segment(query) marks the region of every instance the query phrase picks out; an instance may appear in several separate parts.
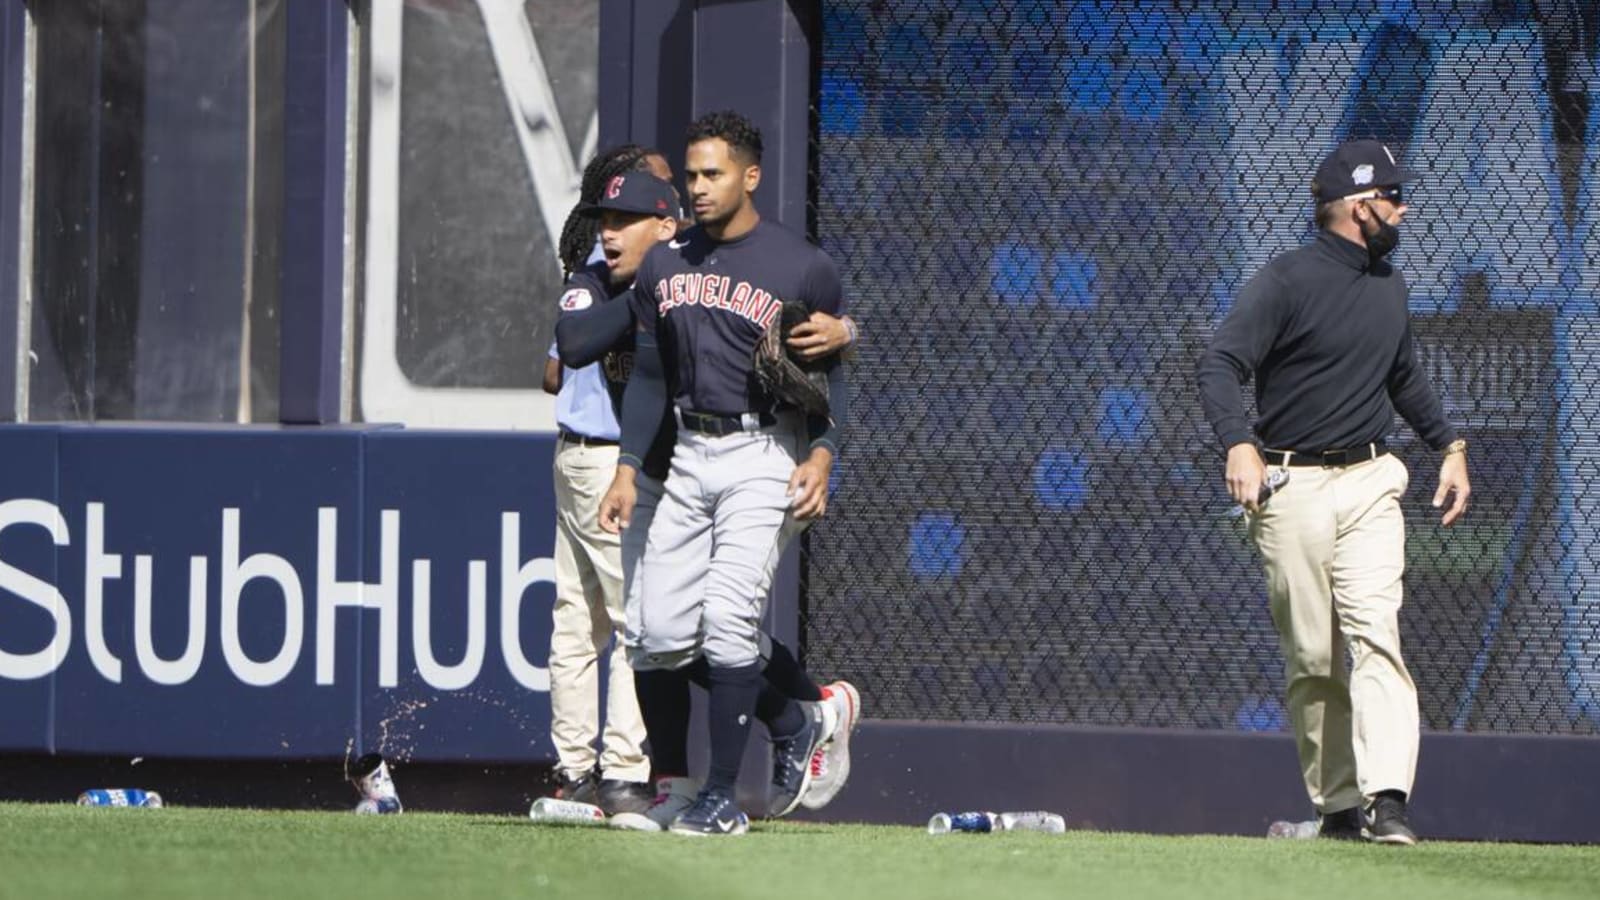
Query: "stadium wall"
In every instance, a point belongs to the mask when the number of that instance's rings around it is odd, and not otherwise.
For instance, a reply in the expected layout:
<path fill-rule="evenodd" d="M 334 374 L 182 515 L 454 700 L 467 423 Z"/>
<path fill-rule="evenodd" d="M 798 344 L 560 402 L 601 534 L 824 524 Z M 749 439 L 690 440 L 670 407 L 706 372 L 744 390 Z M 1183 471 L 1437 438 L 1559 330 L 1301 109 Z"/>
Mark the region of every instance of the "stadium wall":
<path fill-rule="evenodd" d="M 947 9 L 959 25 L 988 4 L 889 3 L 872 19 L 847 2 L 601 0 L 600 144 L 630 139 L 673 151 L 692 116 L 726 106 L 749 111 L 770 136 L 762 210 L 817 237 L 844 262 L 869 337 L 858 365 L 858 443 L 841 463 L 837 516 L 811 537 L 806 593 L 778 599 L 774 627 L 799 640 L 820 677 L 849 676 L 864 687 L 872 716 L 858 737 L 852 784 L 828 816 L 907 823 L 943 807 L 1058 807 L 1076 824 L 1111 829 L 1259 833 L 1271 819 L 1307 817 L 1272 691 L 1273 651 L 1256 615 L 1247 556 L 1215 534 L 1180 546 L 1225 576 L 1195 575 L 1201 590 L 1140 607 L 1174 585 L 1116 584 L 1111 600 L 1079 587 L 1029 583 L 1043 562 L 1104 579 L 1076 561 L 1109 548 L 1107 535 L 1149 539 L 1128 523 L 1150 509 L 1096 505 L 1067 453 L 1037 458 L 951 444 L 941 424 L 965 421 L 963 409 L 1017 410 L 1006 397 L 943 385 L 915 365 L 945 365 L 991 335 L 1015 347 L 1087 301 L 1082 288 L 1112 281 L 1074 255 L 1042 282 L 1029 266 L 1040 250 L 1012 240 L 958 246 L 937 232 L 902 233 L 934 197 L 958 229 L 987 234 L 987 216 L 1019 208 L 986 199 L 1005 179 L 981 177 L 905 150 L 1003 133 L 1041 163 L 1058 142 L 1092 138 L 1121 104 L 1130 139 L 1153 139 L 1151 85 L 1097 55 L 1064 135 L 1041 133 L 1037 117 L 958 117 L 915 84 L 851 75 L 851 47 L 914 80 L 955 50 L 920 15 Z M 437 771 L 439 806 L 494 807 L 458 777 L 465 768 L 546 763 L 548 706 L 536 687 L 548 522 L 548 437 L 411 431 L 374 426 L 215 428 L 102 425 L 12 426 L 0 433 L 8 466 L 0 556 L 11 602 L 0 605 L 0 649 L 19 676 L 0 680 L 10 772 L 35 772 L 42 752 L 78 775 L 121 755 L 194 758 L 195 796 L 225 802 L 244 765 L 278 769 L 402 744 L 417 779 Z M 1425 734 L 1415 820 L 1424 833 L 1452 838 L 1600 840 L 1583 778 L 1600 754 L 1585 705 L 1584 647 L 1558 632 L 1530 649 L 1581 668 L 1522 679 L 1528 656 L 1475 651 L 1527 626 L 1529 581 L 1585 584 L 1588 560 L 1567 550 L 1587 531 L 1588 481 L 1583 481 L 1585 366 L 1465 383 L 1465 416 L 1490 414 L 1492 481 L 1525 487 L 1486 490 L 1486 505 L 1515 526 L 1477 556 L 1506 559 L 1503 576 L 1430 563 L 1434 595 L 1484 580 L 1463 633 L 1432 669 L 1449 675 Z M 288 5 L 286 60 L 297 91 L 285 110 L 285 228 L 281 418 L 286 422 L 337 423 L 342 312 L 348 174 L 340 129 L 351 103 L 342 19 Z M 1441 336 L 1440 373 L 1507 334 L 1531 348 L 1583 352 L 1591 255 L 1583 241 L 1560 244 L 1561 277 L 1480 278 L 1448 254 L 1418 255 L 1417 264 L 1456 274 L 1420 308 L 1446 333 L 1477 318 L 1480 335 L 1459 348 Z M 1115 472 L 1169 408 L 1120 383 L 1081 394 L 1041 381 L 1050 408 L 1100 410 L 1099 439 L 1121 448 L 1087 466 Z M 1117 644 L 1130 628 L 1167 641 L 1157 619 L 1203 613 L 1205 600 L 1220 611 L 1195 639 L 1245 649 L 1246 673 L 1161 667 L 1198 657 L 1187 644 Z M 1037 92 L 1055 76 L 1012 59 L 1053 59 L 1046 21 L 1019 20 L 990 90 Z M 957 482 L 1001 498 L 1012 490 L 967 470 L 975 460 L 992 472 L 1019 471 L 1031 529 L 974 514 Z M 1206 478 L 1174 466 L 1140 502 L 1201 511 L 1214 503 Z M 1127 5 L 1082 4 L 1065 20 L 1123 42 Z M 6 98 L 18 96 L 20 3 L 7 2 L 1 70 Z M 1009 310 L 1042 283 L 1056 299 L 995 329 L 980 324 L 990 303 Z M 1156 448 L 1203 470 L 1202 439 L 1166 424 Z M 943 450 L 956 479 L 915 455 L 904 480 L 877 477 L 905 461 L 884 454 L 910 444 Z M 1362 91 L 1336 87 L 1338 112 L 1309 147 L 1360 121 Z M 1080 339 L 1113 347 L 1129 309 L 1109 302 Z M 15 257 L 0 257 L 0 321 L 18 321 Z M 179 600 L 139 618 L 140 573 Z M 20 149 L 21 119 L 9 100 L 0 127 L 4 160 Z M 413 611 L 424 573 L 437 588 L 425 640 Z M 1261 237 L 1301 214 L 1287 207 L 1246 226 L 1259 253 Z M 206 583 L 207 627 L 190 628 L 189 581 Z M 477 633 L 485 655 L 475 678 L 440 673 L 474 654 Z M 1550 499 L 1552 528 L 1518 506 L 1520 495 Z M 875 343 L 920 334 L 896 366 Z M 1554 133 L 1533 131 L 1529 153 L 1559 157 Z M 938 497 L 942 506 L 878 502 L 871 486 L 903 498 Z M 954 330 L 915 319 L 916 309 L 952 311 Z M 7 163 L 0 193 L 9 211 L 22 189 Z M 1101 636 L 1099 649 L 1050 643 L 1061 634 Z M 1372 27 L 1387 47 L 1415 50 L 1404 34 Z M 1314 67 L 1273 83 L 1311 89 Z M 1291 165 L 1270 174 L 1283 190 L 1300 177 Z M 1026 182 L 1034 190 L 1054 178 L 1039 165 Z M 1561 177 L 1537 175 L 1538 189 L 1559 192 Z M 482 632 L 472 627 L 474 597 L 483 597 Z M 960 432 L 999 434 L 988 419 Z M 1300 59 L 1341 58 L 1318 45 Z M 1062 367 L 1051 352 L 1027 365 Z M 1534 434 L 1556 434 L 1548 456 Z M 1567 232 L 1588 236 L 1586 213 Z M 1023 603 L 995 585 L 1029 590 Z M 22 227 L 8 211 L 0 235 Z M 1149 569 L 1148 547 L 1128 559 Z M 1044 427 L 1024 415 L 1019 434 Z"/>

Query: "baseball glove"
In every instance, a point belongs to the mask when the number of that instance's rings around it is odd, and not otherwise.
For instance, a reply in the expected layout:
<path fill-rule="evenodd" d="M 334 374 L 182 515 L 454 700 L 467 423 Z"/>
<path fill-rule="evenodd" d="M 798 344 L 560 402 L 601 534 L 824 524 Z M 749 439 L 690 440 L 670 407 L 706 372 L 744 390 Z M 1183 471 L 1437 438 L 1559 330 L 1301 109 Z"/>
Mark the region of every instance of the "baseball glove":
<path fill-rule="evenodd" d="M 754 349 L 754 371 L 763 388 L 780 401 L 789 403 L 803 410 L 809 415 L 826 416 L 830 413 L 826 377 L 823 372 L 806 370 L 789 355 L 785 342 L 793 327 L 809 318 L 809 311 L 803 303 L 791 301 L 784 303 L 781 315 L 775 317 Z"/>

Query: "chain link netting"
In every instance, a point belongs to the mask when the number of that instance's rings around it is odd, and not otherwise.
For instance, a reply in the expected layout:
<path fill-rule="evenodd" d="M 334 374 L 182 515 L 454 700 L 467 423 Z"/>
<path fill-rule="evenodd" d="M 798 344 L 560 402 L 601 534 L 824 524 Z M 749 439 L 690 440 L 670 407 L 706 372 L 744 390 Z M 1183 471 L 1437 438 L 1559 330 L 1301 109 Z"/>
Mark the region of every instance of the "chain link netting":
<path fill-rule="evenodd" d="M 1600 287 L 1600 236 L 1588 198 L 1600 183 L 1599 123 L 1589 113 L 1597 44 L 1595 4 L 1571 2 L 1024 2 L 839 0 L 822 4 L 813 209 L 817 238 L 838 260 L 865 337 L 852 367 L 852 429 L 827 520 L 808 537 L 804 631 L 811 670 L 856 680 L 882 718 L 1283 730 L 1282 665 L 1258 560 L 1226 508 L 1222 454 L 1200 411 L 1193 366 L 1240 285 L 1269 258 L 1312 235 L 1309 178 L 1321 156 L 1346 137 L 1379 137 L 1423 175 L 1394 262 L 1408 277 L 1420 349 L 1449 415 L 1472 443 L 1473 506 L 1463 524 L 1443 530 L 1431 505 L 1439 461 L 1398 419 L 1390 443 L 1411 468 L 1403 641 L 1428 729 L 1594 734 L 1600 727 Z"/>

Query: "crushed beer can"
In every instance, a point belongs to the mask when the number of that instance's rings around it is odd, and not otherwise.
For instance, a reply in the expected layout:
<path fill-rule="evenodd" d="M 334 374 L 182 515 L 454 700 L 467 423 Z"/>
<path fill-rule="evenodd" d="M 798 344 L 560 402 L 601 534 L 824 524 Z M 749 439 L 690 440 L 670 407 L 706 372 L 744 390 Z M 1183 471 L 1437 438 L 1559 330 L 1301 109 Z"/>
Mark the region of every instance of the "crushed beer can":
<path fill-rule="evenodd" d="M 937 813 L 930 819 L 927 829 L 929 834 L 968 833 L 988 833 L 998 830 L 998 813 L 972 811 L 971 812 Z"/>
<path fill-rule="evenodd" d="M 395 784 L 385 761 L 380 754 L 371 753 L 357 759 L 349 774 L 349 779 L 362 798 L 353 811 L 358 814 L 398 814 L 403 811 Z"/>
<path fill-rule="evenodd" d="M 127 789 L 91 789 L 80 794 L 77 800 L 78 805 L 104 807 L 128 807 L 159 808 L 164 805 L 160 793 L 134 788 Z"/>

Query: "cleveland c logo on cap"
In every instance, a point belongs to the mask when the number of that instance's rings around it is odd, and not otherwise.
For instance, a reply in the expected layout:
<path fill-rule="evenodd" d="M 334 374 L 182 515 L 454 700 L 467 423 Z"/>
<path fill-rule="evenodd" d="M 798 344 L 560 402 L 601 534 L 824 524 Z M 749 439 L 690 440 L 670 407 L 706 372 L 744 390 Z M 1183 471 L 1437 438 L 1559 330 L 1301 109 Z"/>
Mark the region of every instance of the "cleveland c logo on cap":
<path fill-rule="evenodd" d="M 612 178 L 607 187 L 606 196 L 609 199 L 614 199 L 619 196 L 624 180 L 624 176 L 619 175 Z"/>

